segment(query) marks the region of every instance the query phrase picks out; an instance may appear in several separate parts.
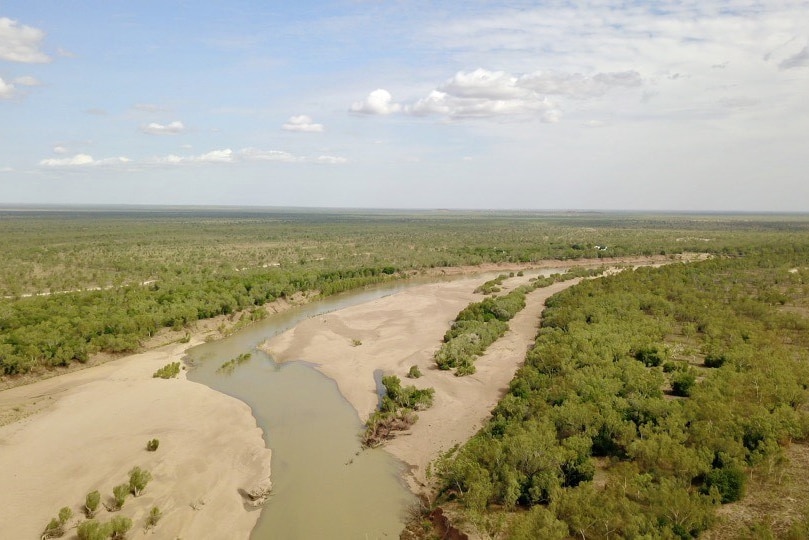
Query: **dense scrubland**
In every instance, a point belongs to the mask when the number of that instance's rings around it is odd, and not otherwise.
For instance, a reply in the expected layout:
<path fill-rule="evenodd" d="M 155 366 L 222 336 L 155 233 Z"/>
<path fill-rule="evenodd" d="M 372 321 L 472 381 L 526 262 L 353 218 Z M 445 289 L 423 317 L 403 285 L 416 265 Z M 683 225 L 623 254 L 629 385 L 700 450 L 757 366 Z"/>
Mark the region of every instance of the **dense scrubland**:
<path fill-rule="evenodd" d="M 489 535 L 516 538 L 692 538 L 710 530 L 718 538 L 806 538 L 809 534 L 809 516 L 805 502 L 805 471 L 790 462 L 790 455 L 802 456 L 809 431 L 809 238 L 802 244 L 780 243 L 724 258 L 629 271 L 581 283 L 549 299 L 535 343 L 487 425 L 471 441 L 442 457 L 436 469 L 440 487 L 439 504 L 458 504 L 466 520 Z M 721 520 L 724 504 L 737 510 L 732 519 Z"/>
<path fill-rule="evenodd" d="M 0 340 L 0 376 L 14 376 L 87 361 L 95 352 L 131 352 L 162 328 L 184 329 L 203 319 L 246 311 L 247 320 L 263 318 L 262 304 L 300 292 L 330 294 L 407 275 L 430 268 L 488 263 L 528 263 L 548 259 L 608 258 L 636 254 L 669 254 L 698 251 L 734 256 L 773 242 L 796 242 L 805 237 L 809 224 L 799 216 L 736 216 L 601 214 L 594 213 L 386 212 L 176 209 L 93 209 L 35 211 L 22 209 L 0 211 Z"/>

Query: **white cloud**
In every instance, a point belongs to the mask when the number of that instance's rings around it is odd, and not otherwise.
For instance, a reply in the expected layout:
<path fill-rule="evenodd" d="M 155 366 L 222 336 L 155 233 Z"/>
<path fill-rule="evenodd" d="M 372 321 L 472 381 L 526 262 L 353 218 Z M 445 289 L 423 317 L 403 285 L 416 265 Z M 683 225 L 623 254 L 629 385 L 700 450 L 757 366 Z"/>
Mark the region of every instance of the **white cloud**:
<path fill-rule="evenodd" d="M 244 148 L 239 153 L 240 157 L 246 160 L 269 161 L 292 162 L 298 162 L 303 160 L 285 151 L 273 150 L 261 150 L 253 148 Z"/>
<path fill-rule="evenodd" d="M 0 59 L 9 61 L 25 63 L 49 63 L 51 58 L 40 50 L 40 45 L 45 35 L 43 31 L 29 26 L 21 25 L 16 21 L 5 17 L 0 17 Z"/>
<path fill-rule="evenodd" d="M 57 154 L 63 155 L 67 153 L 68 149 L 62 145 L 58 145 L 53 148 L 53 152 Z"/>
<path fill-rule="evenodd" d="M 154 122 L 145 125 L 140 128 L 143 133 L 157 135 L 173 135 L 181 133 L 186 130 L 184 124 L 180 121 L 174 121 L 165 125 Z"/>
<path fill-rule="evenodd" d="M 14 84 L 25 86 L 37 86 L 41 85 L 40 81 L 35 78 L 31 76 L 22 76 L 14 79 Z"/>
<path fill-rule="evenodd" d="M 579 73 L 566 74 L 562 73 L 537 72 L 522 76 L 516 83 L 520 87 L 530 89 L 544 95 L 557 95 L 583 99 L 590 97 L 599 97 L 616 88 L 629 88 L 640 87 L 643 83 L 639 73 L 635 71 L 626 71 L 622 72 L 598 73 L 590 76 Z"/>
<path fill-rule="evenodd" d="M 343 157 L 334 156 L 326 155 L 322 155 L 316 158 L 316 163 L 329 164 L 340 165 L 348 163 L 348 159 Z"/>
<path fill-rule="evenodd" d="M 292 116 L 287 122 L 283 124 L 282 129 L 289 131 L 299 132 L 316 133 L 323 132 L 325 127 L 321 124 L 313 122 L 311 117 L 304 115 L 299 115 L 297 116 Z"/>
<path fill-rule="evenodd" d="M 0 99 L 8 99 L 12 98 L 16 94 L 16 90 L 15 86 L 11 83 L 7 83 L 0 77 Z"/>
<path fill-rule="evenodd" d="M 370 114 L 387 114 L 398 111 L 416 115 L 440 115 L 453 119 L 534 116 L 545 122 L 556 123 L 562 118 L 562 105 L 551 99 L 584 99 L 601 97 L 611 90 L 619 88 L 635 88 L 643 84 L 640 74 L 634 71 L 596 73 L 592 74 L 536 72 L 519 75 L 501 71 L 492 71 L 479 68 L 468 72 L 461 71 L 430 92 L 427 96 L 404 106 L 396 105 L 395 109 L 389 106 L 390 94 L 383 90 L 374 91 L 364 102 L 355 103 L 350 110 Z"/>
<path fill-rule="evenodd" d="M 15 170 L 11 167 L 7 166 L 3 167 L 0 167 L 0 173 L 3 173 L 12 172 Z"/>
<path fill-rule="evenodd" d="M 402 107 L 397 103 L 393 103 L 391 94 L 387 90 L 381 89 L 377 89 L 370 93 L 365 100 L 353 103 L 350 109 L 351 112 L 359 114 L 378 115 L 386 115 L 400 111 Z"/>
<path fill-rule="evenodd" d="M 54 158 L 44 159 L 39 162 L 40 166 L 51 167 L 79 167 L 109 165 L 118 165 L 131 163 L 131 159 L 124 157 L 118 157 L 108 158 L 100 160 L 96 160 L 91 156 L 87 154 L 77 154 L 71 157 L 61 158 Z"/>

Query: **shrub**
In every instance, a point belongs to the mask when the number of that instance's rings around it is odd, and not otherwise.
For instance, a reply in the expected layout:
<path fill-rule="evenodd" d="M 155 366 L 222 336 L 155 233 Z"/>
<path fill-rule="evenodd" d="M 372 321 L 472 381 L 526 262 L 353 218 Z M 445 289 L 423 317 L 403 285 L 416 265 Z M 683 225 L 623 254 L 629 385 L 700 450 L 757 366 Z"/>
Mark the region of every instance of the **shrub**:
<path fill-rule="evenodd" d="M 98 490 L 94 490 L 86 495 L 85 504 L 85 513 L 88 518 L 92 518 L 97 510 L 100 503 L 100 493 Z"/>
<path fill-rule="evenodd" d="M 149 514 L 146 519 L 146 524 L 147 528 L 154 527 L 158 522 L 162 516 L 162 513 L 156 505 L 151 510 Z"/>
<path fill-rule="evenodd" d="M 156 439 L 152 439 L 147 442 L 146 447 L 147 451 L 153 452 L 157 450 L 159 446 L 159 440 L 155 438 Z"/>
<path fill-rule="evenodd" d="M 716 355 L 710 354 L 705 357 L 704 364 L 705 367 L 714 368 L 718 368 L 722 366 L 726 361 L 726 357 L 723 355 Z"/>
<path fill-rule="evenodd" d="M 60 509 L 57 518 L 52 518 L 46 527 L 41 537 L 41 538 L 45 539 L 59 537 L 63 536 L 65 532 L 65 526 L 67 522 L 73 515 L 72 510 L 68 507 L 64 507 Z"/>
<path fill-rule="evenodd" d="M 408 378 L 420 378 L 422 375 L 421 371 L 419 370 L 418 366 L 414 365 L 410 367 L 410 368 L 407 375 Z"/>
<path fill-rule="evenodd" d="M 696 381 L 695 375 L 690 371 L 684 371 L 676 374 L 672 379 L 672 393 L 677 396 L 686 397 L 690 396 Z"/>
<path fill-rule="evenodd" d="M 77 532 L 79 540 L 106 540 L 112 532 L 110 524 L 100 523 L 94 520 L 87 520 L 78 525 Z"/>
<path fill-rule="evenodd" d="M 724 504 L 734 502 L 739 500 L 743 497 L 746 479 L 746 475 L 741 469 L 733 467 L 724 467 L 726 468 L 713 469 L 706 475 L 705 482 L 701 490 L 704 493 L 709 493 L 712 488 L 716 488 L 721 496 L 721 502 Z"/>
<path fill-rule="evenodd" d="M 113 488 L 113 496 L 115 503 L 114 510 L 118 510 L 124 505 L 126 497 L 130 492 L 130 488 L 129 484 L 119 484 Z"/>
<path fill-rule="evenodd" d="M 660 366 L 664 360 L 665 353 L 660 351 L 657 347 L 649 347 L 638 349 L 634 354 L 634 358 L 648 367 L 653 367 Z"/>
<path fill-rule="evenodd" d="M 132 519 L 122 516 L 114 516 L 109 524 L 110 534 L 110 538 L 115 539 L 123 539 L 126 537 L 126 533 L 132 528 Z"/>
<path fill-rule="evenodd" d="M 156 371 L 153 375 L 154 378 L 170 379 L 171 378 L 177 377 L 180 371 L 180 362 L 173 362 L 166 365 Z"/>
<path fill-rule="evenodd" d="M 149 471 L 141 469 L 140 467 L 134 467 L 130 472 L 129 487 L 132 494 L 137 497 L 141 494 L 152 477 Z"/>

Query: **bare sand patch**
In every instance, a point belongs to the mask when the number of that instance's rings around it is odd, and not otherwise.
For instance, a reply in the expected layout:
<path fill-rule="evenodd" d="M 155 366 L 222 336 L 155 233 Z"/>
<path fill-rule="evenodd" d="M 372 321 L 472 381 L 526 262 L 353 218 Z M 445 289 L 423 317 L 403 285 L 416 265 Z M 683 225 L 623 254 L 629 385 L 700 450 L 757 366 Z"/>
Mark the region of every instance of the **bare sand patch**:
<path fill-rule="evenodd" d="M 270 454 L 247 404 L 185 379 L 184 372 L 176 379 L 153 379 L 152 372 L 170 362 L 179 361 L 187 348 L 201 340 L 195 339 L 191 343 L 172 345 L 0 393 L 0 408 L 33 407 L 45 402 L 41 412 L 0 428 L 0 521 L 4 538 L 38 538 L 47 522 L 64 506 L 70 507 L 76 516 L 70 525 L 75 526 L 87 493 L 98 488 L 104 502 L 110 502 L 113 486 L 128 481 L 128 472 L 134 465 L 149 470 L 154 477 L 140 498 L 128 498 L 122 510 L 115 515 L 102 509 L 96 517 L 105 522 L 117 514 L 132 518 L 134 523 L 130 539 L 154 534 L 158 538 L 247 538 L 260 514 L 246 510 L 239 489 L 249 489 L 269 478 Z M 144 531 L 145 516 L 156 505 L 164 514 L 153 533 Z M 146 441 L 157 437 L 161 442 L 157 452 L 146 452 Z M 75 538 L 75 530 L 70 530 L 65 538 Z"/>

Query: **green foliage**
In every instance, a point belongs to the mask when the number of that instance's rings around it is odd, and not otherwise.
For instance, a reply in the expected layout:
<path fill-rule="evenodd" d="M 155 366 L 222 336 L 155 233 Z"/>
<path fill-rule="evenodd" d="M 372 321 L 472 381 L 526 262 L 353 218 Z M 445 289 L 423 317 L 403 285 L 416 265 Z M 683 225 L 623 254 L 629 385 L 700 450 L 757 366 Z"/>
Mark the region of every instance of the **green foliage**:
<path fill-rule="evenodd" d="M 411 366 L 407 374 L 408 379 L 409 378 L 419 378 L 423 375 L 417 365 L 412 365 L 414 366 Z"/>
<path fill-rule="evenodd" d="M 143 491 L 152 478 L 151 473 L 136 466 L 129 472 L 129 487 L 132 494 L 137 498 Z"/>
<path fill-rule="evenodd" d="M 162 517 L 162 513 L 156 505 L 150 511 L 146 519 L 146 524 L 147 528 L 151 528 L 156 526 L 159 521 Z"/>
<path fill-rule="evenodd" d="M 147 441 L 146 447 L 147 451 L 152 452 L 156 451 L 158 449 L 159 445 L 159 439 L 154 439 Z"/>
<path fill-rule="evenodd" d="M 85 513 L 88 518 L 92 518 L 99 506 L 101 498 L 100 492 L 98 490 L 94 490 L 86 495 L 85 502 Z"/>
<path fill-rule="evenodd" d="M 129 484 L 120 484 L 113 487 L 114 509 L 117 510 L 122 508 L 125 502 L 126 498 L 130 493 L 131 489 Z"/>
<path fill-rule="evenodd" d="M 241 353 L 236 357 L 229 360 L 225 362 L 217 369 L 217 373 L 231 374 L 238 366 L 250 360 L 253 354 L 249 353 Z"/>
<path fill-rule="evenodd" d="M 114 540 L 118 540 L 126 538 L 126 534 L 132 527 L 132 521 L 130 518 L 122 516 L 114 516 L 109 523 L 110 537 Z"/>
<path fill-rule="evenodd" d="M 77 532 L 79 540 L 107 540 L 112 533 L 112 526 L 108 523 L 100 523 L 94 520 L 88 520 L 79 524 L 77 528 Z"/>
<path fill-rule="evenodd" d="M 711 368 L 718 368 L 723 366 L 727 360 L 724 355 L 707 354 L 704 360 L 704 366 Z"/>
<path fill-rule="evenodd" d="M 180 371 L 180 362 L 173 362 L 160 368 L 153 374 L 153 378 L 157 378 L 168 379 L 173 378 L 178 376 Z"/>
<path fill-rule="evenodd" d="M 706 251 L 731 256 L 762 251 L 776 245 L 788 245 L 798 254 L 805 246 L 807 220 L 791 216 L 675 216 L 533 213 L 332 212 L 155 210 L 110 212 L 58 211 L 36 212 L 0 211 L 0 351 L 0 374 L 13 375 L 85 361 L 95 352 L 131 352 L 164 327 L 181 331 L 201 319 L 244 311 L 238 326 L 262 316 L 260 305 L 304 291 L 328 295 L 437 267 L 498 263 L 530 263 L 552 259 L 562 260 Z M 787 297 L 777 287 L 769 286 L 756 292 L 756 299 L 768 306 L 781 305 Z"/>
<path fill-rule="evenodd" d="M 52 519 L 45 528 L 41 536 L 44 539 L 62 537 L 65 533 L 65 526 L 69 520 L 73 517 L 73 511 L 68 507 L 62 507 L 58 513 L 58 517 Z"/>
<path fill-rule="evenodd" d="M 744 495 L 747 476 L 744 471 L 739 468 L 730 466 L 711 470 L 705 477 L 701 491 L 706 494 L 711 493 L 711 489 L 716 489 L 721 497 L 722 504 L 739 501 Z"/>
<path fill-rule="evenodd" d="M 417 420 L 417 416 L 414 411 L 428 408 L 432 405 L 434 394 L 434 388 L 419 389 L 412 385 L 405 387 L 401 387 L 401 380 L 395 375 L 382 377 L 382 382 L 385 392 L 378 410 L 374 412 L 366 423 L 366 428 L 363 437 L 363 445 L 369 447 L 377 446 L 387 439 L 393 437 L 395 432 L 405 430 Z"/>
<path fill-rule="evenodd" d="M 535 343 L 488 424 L 465 445 L 439 463 L 435 470 L 443 488 L 440 499 L 457 499 L 467 509 L 472 522 L 480 514 L 525 507 L 531 511 L 515 515 L 510 535 L 520 538 L 568 537 L 591 538 L 694 538 L 711 526 L 716 505 L 742 498 L 749 467 L 765 478 L 786 459 L 779 444 L 808 438 L 809 416 L 804 410 L 809 399 L 809 340 L 805 325 L 780 309 L 781 303 L 756 300 L 758 292 L 777 285 L 789 305 L 809 306 L 806 277 L 786 269 L 806 266 L 806 258 L 788 251 L 780 254 L 639 269 L 581 283 L 549 299 Z M 692 350 L 721 351 L 723 368 L 697 371 L 684 360 L 693 358 Z M 607 457 L 601 462 L 604 487 L 594 488 L 595 456 Z M 662 390 L 669 384 L 682 399 L 667 399 Z"/>
<path fill-rule="evenodd" d="M 690 369 L 685 371 L 681 371 L 675 374 L 672 378 L 671 384 L 672 386 L 672 393 L 677 396 L 686 397 L 690 396 L 696 382 L 696 376 Z"/>

